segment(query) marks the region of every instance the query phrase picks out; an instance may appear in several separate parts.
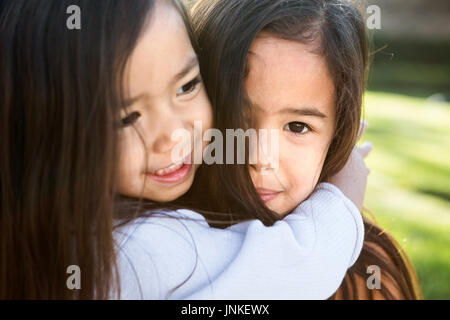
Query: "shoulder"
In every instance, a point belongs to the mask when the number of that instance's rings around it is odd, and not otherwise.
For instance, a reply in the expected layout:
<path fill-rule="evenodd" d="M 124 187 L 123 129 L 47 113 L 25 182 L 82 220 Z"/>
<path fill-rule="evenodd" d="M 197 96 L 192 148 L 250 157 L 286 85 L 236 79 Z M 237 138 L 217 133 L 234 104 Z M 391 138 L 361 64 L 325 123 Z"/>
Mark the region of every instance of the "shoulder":
<path fill-rule="evenodd" d="M 170 290 L 174 288 L 188 278 L 196 264 L 196 245 L 198 245 L 192 235 L 209 229 L 205 220 L 202 216 L 195 212 L 187 210 L 177 210 L 165 212 L 151 212 L 120 227 L 115 229 L 115 237 L 122 299 L 165 299 Z"/>
<path fill-rule="evenodd" d="M 161 211 L 147 212 L 140 217 L 131 221 L 130 221 L 115 229 L 115 238 L 120 247 L 127 245 L 128 242 L 133 240 L 150 238 L 155 239 L 167 237 L 180 237 L 185 238 L 189 233 L 188 231 L 193 228 L 199 228 L 208 229 L 208 224 L 202 215 L 190 210 L 176 210 L 174 211 Z"/>

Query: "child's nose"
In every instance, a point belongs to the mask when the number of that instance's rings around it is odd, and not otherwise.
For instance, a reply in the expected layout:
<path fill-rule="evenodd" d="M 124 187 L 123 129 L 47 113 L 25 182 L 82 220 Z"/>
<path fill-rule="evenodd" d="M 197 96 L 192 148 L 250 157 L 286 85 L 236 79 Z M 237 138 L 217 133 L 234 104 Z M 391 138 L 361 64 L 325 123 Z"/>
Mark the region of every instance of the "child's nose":
<path fill-rule="evenodd" d="M 163 120 L 158 126 L 158 131 L 156 134 L 156 138 L 153 140 L 152 151 L 156 153 L 165 153 L 169 152 L 177 145 L 183 142 L 179 135 L 177 139 L 173 139 L 174 134 L 179 130 L 185 130 L 184 122 L 180 119 L 176 117 L 170 117 Z"/>
<path fill-rule="evenodd" d="M 263 174 L 271 171 L 275 169 L 273 161 L 272 156 L 269 156 L 268 150 L 273 147 L 267 145 L 267 141 L 262 141 L 259 139 L 258 143 L 252 146 L 250 152 L 250 166 L 256 171 Z M 266 145 L 261 144 L 266 142 Z M 271 142 L 269 140 L 269 145 Z"/>
<path fill-rule="evenodd" d="M 270 163 L 263 163 L 259 162 L 255 164 L 251 164 L 250 167 L 257 172 L 262 175 L 267 174 L 275 169 Z"/>

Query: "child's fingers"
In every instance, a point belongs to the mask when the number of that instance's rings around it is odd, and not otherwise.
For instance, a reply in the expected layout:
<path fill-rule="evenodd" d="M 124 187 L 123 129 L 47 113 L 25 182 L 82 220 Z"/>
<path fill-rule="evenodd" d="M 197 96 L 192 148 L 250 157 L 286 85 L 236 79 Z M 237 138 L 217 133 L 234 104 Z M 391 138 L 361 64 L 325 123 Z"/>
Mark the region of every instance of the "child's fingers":
<path fill-rule="evenodd" d="M 358 151 L 363 158 L 366 158 L 373 149 L 373 144 L 370 142 L 364 142 L 361 146 L 357 148 Z"/>
<path fill-rule="evenodd" d="M 364 134 L 368 127 L 368 122 L 365 120 L 361 120 L 361 123 L 360 128 L 357 139 L 358 142 L 361 138 L 363 134 Z"/>

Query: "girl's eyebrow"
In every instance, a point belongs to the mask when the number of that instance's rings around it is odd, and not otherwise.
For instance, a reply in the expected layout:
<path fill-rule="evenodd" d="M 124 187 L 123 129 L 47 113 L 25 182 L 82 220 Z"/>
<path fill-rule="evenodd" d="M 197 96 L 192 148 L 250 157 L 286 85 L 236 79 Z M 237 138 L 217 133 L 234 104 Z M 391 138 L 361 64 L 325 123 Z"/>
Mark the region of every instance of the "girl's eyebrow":
<path fill-rule="evenodd" d="M 282 109 L 275 113 L 284 114 L 292 114 L 296 115 L 307 116 L 316 117 L 322 119 L 326 119 L 329 117 L 323 113 L 313 106 L 305 106 L 303 107 L 298 107 L 300 108 L 292 107 L 287 107 Z M 256 108 L 262 110 L 263 110 L 259 105 L 250 101 L 248 101 L 251 105 L 252 108 Z"/>
<path fill-rule="evenodd" d="M 312 106 L 304 106 L 306 107 L 298 108 L 291 108 L 289 107 L 284 109 L 280 111 L 280 113 L 285 114 L 294 114 L 298 115 L 307 116 L 317 117 L 323 119 L 327 119 L 328 117 L 323 113 L 319 111 L 316 107 Z"/>

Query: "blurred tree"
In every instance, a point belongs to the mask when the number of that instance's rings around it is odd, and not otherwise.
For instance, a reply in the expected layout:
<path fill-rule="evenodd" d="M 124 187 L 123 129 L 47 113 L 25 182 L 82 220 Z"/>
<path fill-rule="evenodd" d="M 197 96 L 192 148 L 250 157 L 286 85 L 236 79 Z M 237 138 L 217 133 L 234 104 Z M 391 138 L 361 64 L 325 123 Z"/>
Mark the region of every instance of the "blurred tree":
<path fill-rule="evenodd" d="M 383 24 L 382 31 L 394 36 L 401 37 L 405 37 L 413 39 L 432 39 L 450 41 L 450 0 L 366 0 L 367 4 L 375 4 L 381 7 Z"/>
<path fill-rule="evenodd" d="M 381 10 L 381 30 L 374 30 L 374 62 L 371 75 L 369 79 L 369 88 L 378 91 L 398 92 L 413 96 L 426 97 L 438 93 L 443 97 L 450 99 L 450 0 L 362 0 L 368 5 L 378 5 Z"/>

